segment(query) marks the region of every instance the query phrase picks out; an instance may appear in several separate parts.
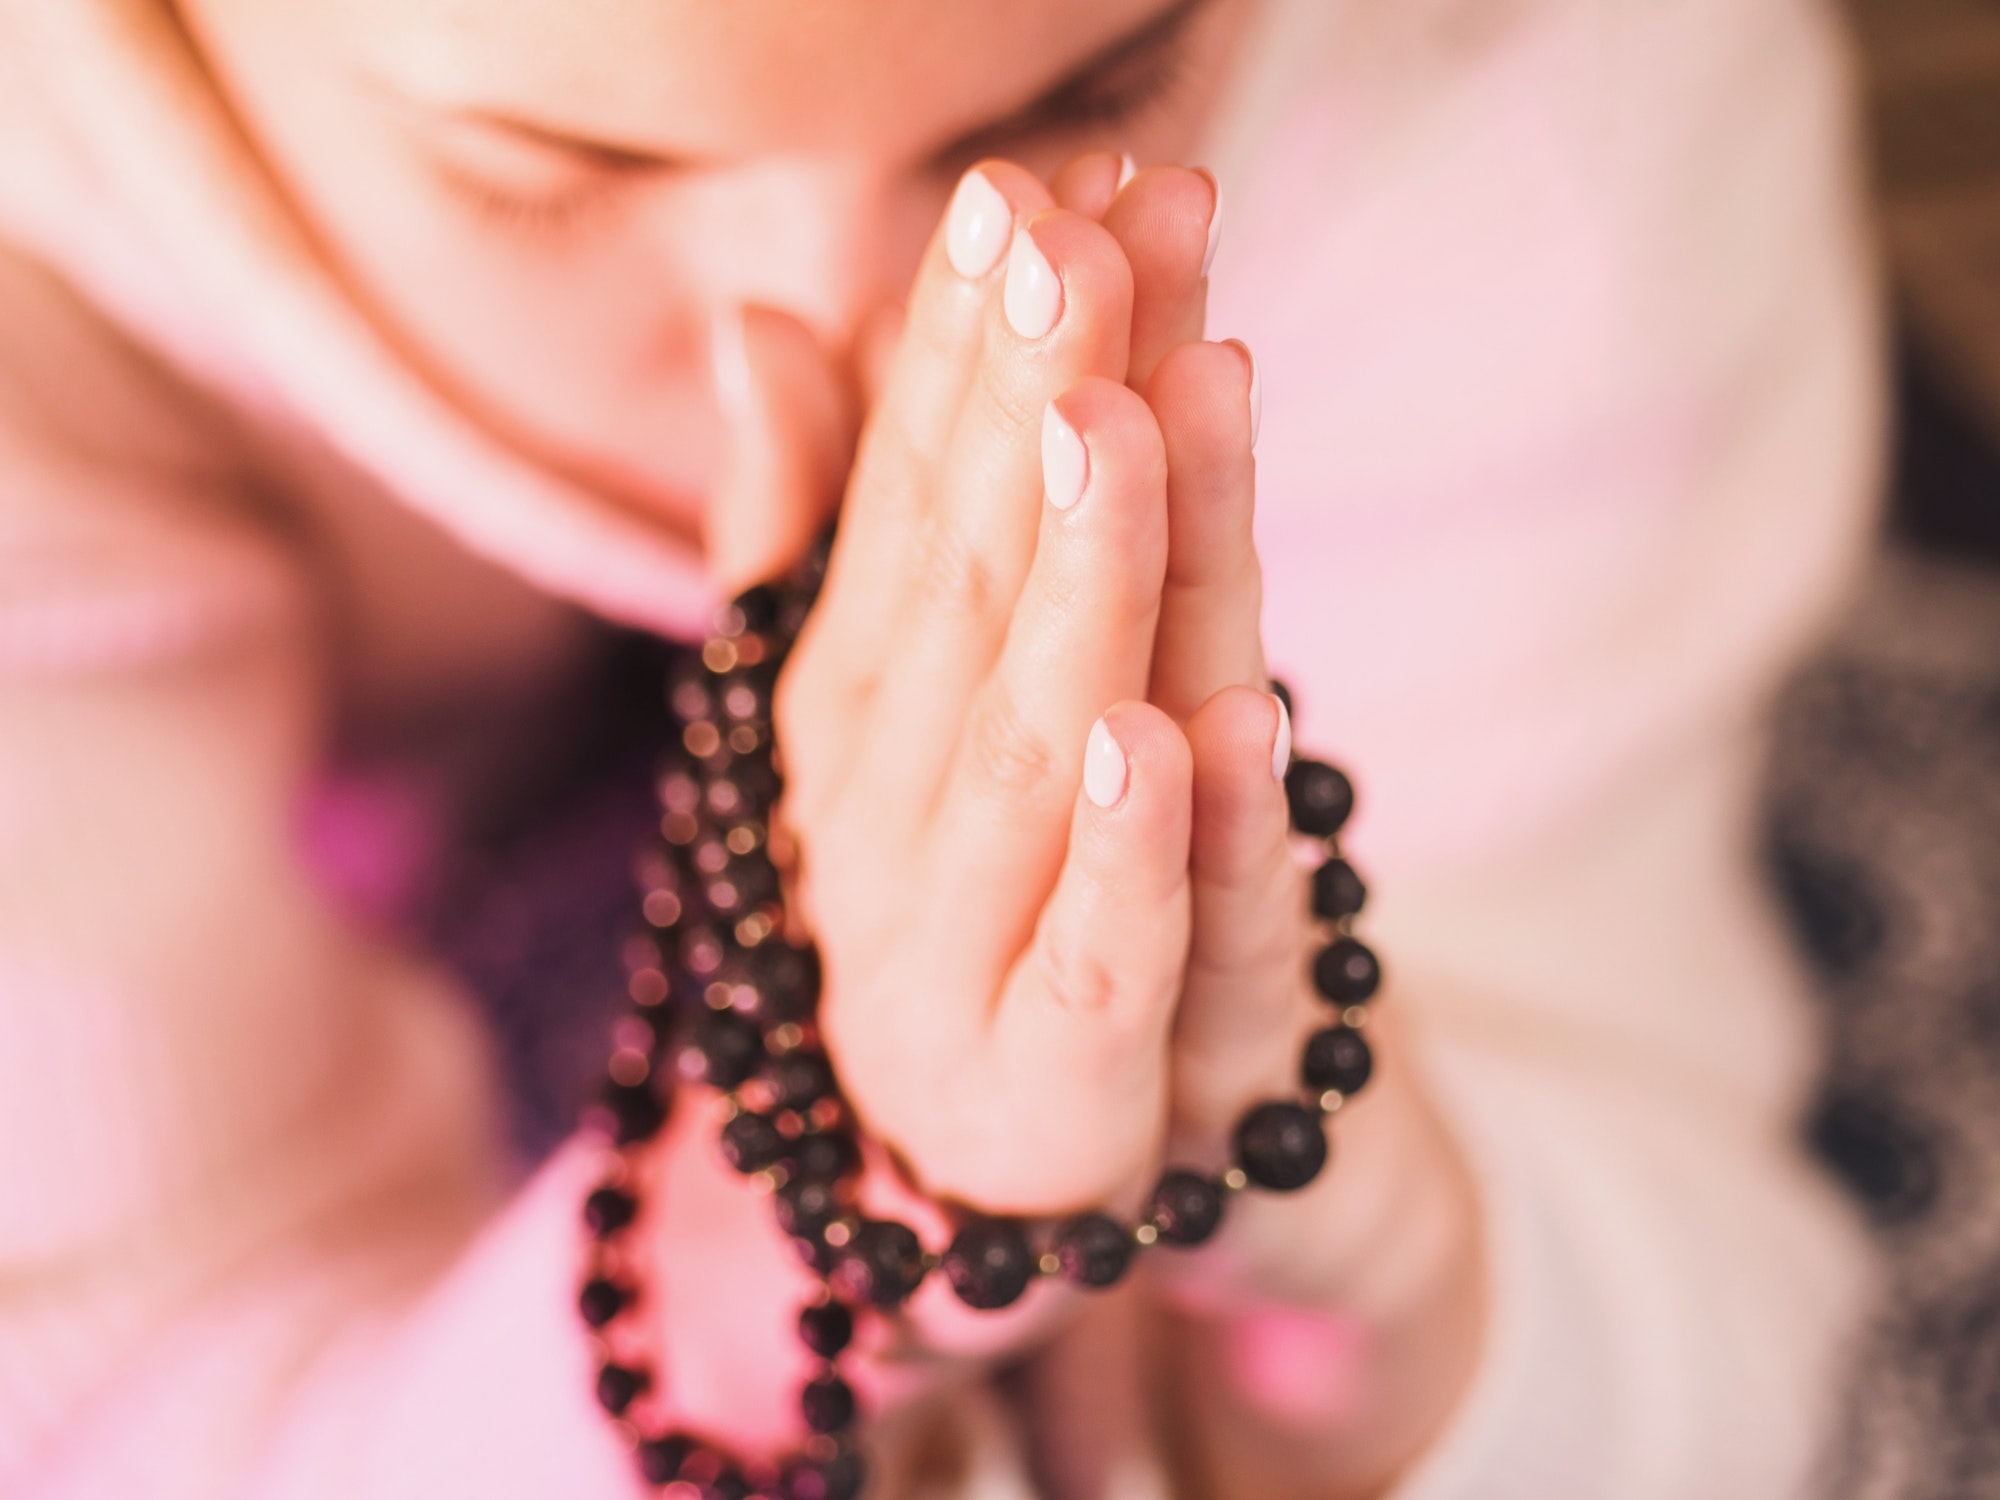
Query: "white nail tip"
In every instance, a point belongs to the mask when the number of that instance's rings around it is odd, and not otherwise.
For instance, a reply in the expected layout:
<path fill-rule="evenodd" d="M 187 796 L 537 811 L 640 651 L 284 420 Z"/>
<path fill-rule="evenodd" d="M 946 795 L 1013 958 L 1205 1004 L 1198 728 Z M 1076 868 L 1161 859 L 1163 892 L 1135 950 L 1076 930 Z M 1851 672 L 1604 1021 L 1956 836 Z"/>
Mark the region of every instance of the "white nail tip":
<path fill-rule="evenodd" d="M 1250 352 L 1245 346 L 1250 364 L 1250 382 L 1248 394 L 1248 401 L 1250 424 L 1250 444 L 1253 451 L 1257 445 L 1261 427 L 1261 415 L 1262 411 L 1260 370 L 1254 352 Z"/>
<path fill-rule="evenodd" d="M 1214 180 L 1214 200 L 1208 229 L 1201 274 L 1204 279 L 1209 276 L 1219 245 L 1223 216 L 1223 203 L 1222 190 L 1219 180 Z"/>
<path fill-rule="evenodd" d="M 1136 162 L 1130 153 L 1123 153 L 1120 160 L 1120 168 L 1115 190 L 1122 190 L 1136 175 Z"/>
<path fill-rule="evenodd" d="M 1006 199 L 981 172 L 971 171 L 961 180 L 948 211 L 946 243 L 948 258 L 957 274 L 975 280 L 993 270 L 1006 250 L 1012 225 L 1012 209 Z"/>
<path fill-rule="evenodd" d="M 1032 236 L 1024 228 L 1014 233 L 1003 297 L 1003 307 L 1009 325 L 1022 339 L 1035 340 L 1047 335 L 1056 324 L 1062 310 L 1062 286 L 1059 278 Z"/>
<path fill-rule="evenodd" d="M 1111 733 L 1105 721 L 1100 717 L 1091 728 L 1085 752 L 1083 778 L 1085 792 L 1090 801 L 1099 808 L 1110 808 L 1124 796 L 1128 777 L 1128 764 L 1123 750 Z"/>
<path fill-rule="evenodd" d="M 1274 694 L 1272 699 L 1277 704 L 1279 719 L 1273 744 L 1271 769 L 1274 781 L 1282 784 L 1291 760 L 1292 748 L 1292 730 L 1288 711 L 1283 700 Z"/>
<path fill-rule="evenodd" d="M 1087 448 L 1080 436 L 1051 402 L 1045 409 L 1041 440 L 1046 500 L 1057 510 L 1066 511 L 1075 506 L 1081 498 L 1088 480 L 1089 461 Z"/>

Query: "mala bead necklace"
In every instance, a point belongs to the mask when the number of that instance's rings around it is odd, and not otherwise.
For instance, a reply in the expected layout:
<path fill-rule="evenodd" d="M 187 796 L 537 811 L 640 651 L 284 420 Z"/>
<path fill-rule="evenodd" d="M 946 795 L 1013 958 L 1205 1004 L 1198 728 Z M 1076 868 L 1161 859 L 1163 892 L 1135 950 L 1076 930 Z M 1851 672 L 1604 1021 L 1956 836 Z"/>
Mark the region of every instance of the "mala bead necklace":
<path fill-rule="evenodd" d="M 608 1075 L 592 1113 L 613 1144 L 613 1165 L 583 1206 L 592 1248 L 577 1306 L 600 1343 L 596 1397 L 632 1438 L 641 1475 L 675 1500 L 856 1500 L 866 1481 L 865 1459 L 853 1439 L 859 1404 L 838 1366 L 861 1317 L 894 1312 L 937 1270 L 968 1307 L 997 1310 L 1016 1302 L 1038 1277 L 1096 1290 L 1116 1284 L 1143 1250 L 1201 1245 L 1217 1233 L 1232 1195 L 1247 1188 L 1290 1193 L 1314 1181 L 1328 1161 L 1327 1120 L 1368 1082 L 1367 1005 L 1381 984 L 1380 962 L 1351 932 L 1367 891 L 1336 842 L 1354 802 L 1349 779 L 1333 766 L 1296 757 L 1284 777 L 1292 827 L 1322 853 L 1309 885 L 1322 940 L 1309 971 L 1328 1016 L 1304 1045 L 1297 1096 L 1257 1103 L 1238 1121 L 1229 1167 L 1217 1175 L 1172 1167 L 1161 1175 L 1137 1224 L 1092 1211 L 1067 1219 L 1042 1240 L 1028 1223 L 1010 1218 L 966 1217 L 942 1251 L 928 1249 L 909 1225 L 861 1215 L 854 1192 L 862 1161 L 854 1124 L 815 1026 L 821 972 L 815 950 L 788 942 L 782 883 L 770 849 L 771 815 L 780 790 L 771 720 L 772 686 L 824 575 L 825 544 L 781 584 L 755 587 L 724 608 L 704 645 L 676 660 L 665 689 L 682 734 L 659 772 L 660 842 L 641 864 L 645 933 L 627 946 L 630 1008 L 615 1025 Z M 640 1214 L 638 1158 L 667 1121 L 682 1084 L 704 1084 L 723 1095 L 719 1151 L 730 1166 L 766 1186 L 776 1220 L 818 1280 L 796 1326 L 816 1365 L 799 1396 L 810 1438 L 782 1463 L 744 1461 L 658 1420 L 661 1391 L 634 1314 L 645 1298 L 640 1254 L 629 1242 Z"/>

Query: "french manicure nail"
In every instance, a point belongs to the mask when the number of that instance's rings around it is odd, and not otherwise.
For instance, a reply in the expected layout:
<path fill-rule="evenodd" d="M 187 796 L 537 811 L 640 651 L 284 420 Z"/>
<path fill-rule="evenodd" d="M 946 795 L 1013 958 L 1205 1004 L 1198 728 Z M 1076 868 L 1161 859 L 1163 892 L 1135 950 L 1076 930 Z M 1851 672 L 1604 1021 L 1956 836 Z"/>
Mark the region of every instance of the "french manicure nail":
<path fill-rule="evenodd" d="M 1041 444 L 1046 498 L 1056 510 L 1068 511 L 1080 500 L 1088 480 L 1089 462 L 1087 447 L 1073 427 L 1063 416 L 1053 401 L 1046 406 L 1042 427 Z"/>
<path fill-rule="evenodd" d="M 710 351 L 713 380 L 718 400 L 727 411 L 740 412 L 750 399 L 752 380 L 747 351 L 743 311 L 740 306 L 729 306 L 716 309 L 711 319 Z"/>
<path fill-rule="evenodd" d="M 1014 233 L 1003 297 L 1003 306 L 1008 323 L 1020 337 L 1030 340 L 1040 339 L 1053 329 L 1062 311 L 1063 293 L 1061 281 L 1030 233 L 1024 227 Z"/>
<path fill-rule="evenodd" d="M 1128 765 L 1124 751 L 1112 734 L 1103 718 L 1099 718 L 1092 726 L 1085 751 L 1083 781 L 1087 797 L 1098 808 L 1110 808 L 1124 796 L 1128 777 Z"/>
<path fill-rule="evenodd" d="M 1209 276 L 1218 249 L 1223 215 L 1223 200 L 1221 184 L 1212 174 L 1203 174 L 1209 176 L 1214 194 L 1210 221 L 1208 227 L 1204 256 L 1200 275 L 1205 279 Z"/>
<path fill-rule="evenodd" d="M 1122 153 L 1120 161 L 1120 167 L 1115 190 L 1122 190 L 1133 178 L 1136 174 L 1136 163 L 1131 153 Z"/>
<path fill-rule="evenodd" d="M 1292 751 L 1292 730 L 1288 711 L 1282 698 L 1273 693 L 1272 698 L 1278 709 L 1278 724 L 1273 744 L 1271 768 L 1274 781 L 1282 784 L 1290 763 Z"/>
<path fill-rule="evenodd" d="M 1012 222 L 1012 210 L 1007 200 L 981 172 L 971 171 L 962 178 L 948 210 L 946 244 L 948 259 L 957 273 L 967 279 L 978 279 L 992 270 L 1006 249 Z"/>

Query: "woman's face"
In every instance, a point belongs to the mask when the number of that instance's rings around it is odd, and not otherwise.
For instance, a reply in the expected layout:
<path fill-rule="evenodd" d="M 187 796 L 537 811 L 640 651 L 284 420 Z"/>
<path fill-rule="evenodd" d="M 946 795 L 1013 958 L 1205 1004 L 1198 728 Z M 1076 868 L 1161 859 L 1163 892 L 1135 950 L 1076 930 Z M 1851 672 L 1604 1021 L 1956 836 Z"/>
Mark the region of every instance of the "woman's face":
<path fill-rule="evenodd" d="M 1195 147 L 1252 0 L 180 0 L 188 26 L 274 172 L 370 313 L 436 381 L 508 441 L 692 533 L 716 449 L 707 334 L 716 311 L 750 302 L 793 312 L 843 358 L 872 310 L 901 294 L 958 173 L 985 154 L 1005 155 L 1046 173 L 1080 150 L 1106 145 L 1146 161 L 1183 158 Z"/>

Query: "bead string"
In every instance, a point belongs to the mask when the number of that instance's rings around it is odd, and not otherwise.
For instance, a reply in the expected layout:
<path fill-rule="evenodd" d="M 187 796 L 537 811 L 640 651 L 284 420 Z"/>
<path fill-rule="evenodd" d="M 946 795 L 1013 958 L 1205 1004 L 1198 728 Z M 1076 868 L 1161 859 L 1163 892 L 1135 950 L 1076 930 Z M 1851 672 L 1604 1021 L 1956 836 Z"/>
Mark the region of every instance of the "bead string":
<path fill-rule="evenodd" d="M 600 1343 L 596 1397 L 633 1441 L 640 1474 L 674 1500 L 854 1500 L 865 1484 L 866 1463 L 853 1438 L 859 1404 L 838 1367 L 860 1314 L 893 1312 L 939 1269 L 961 1301 L 977 1310 L 1008 1307 L 1039 1277 L 1097 1290 L 1118 1283 L 1140 1250 L 1201 1245 L 1218 1231 L 1231 1195 L 1249 1186 L 1290 1193 L 1315 1180 L 1330 1157 L 1326 1121 L 1369 1081 L 1373 1057 L 1363 1032 L 1382 969 L 1351 929 L 1368 893 L 1337 844 L 1354 799 L 1348 778 L 1333 766 L 1296 756 L 1284 776 L 1292 827 L 1321 853 L 1309 885 L 1320 944 L 1309 973 L 1332 1015 L 1304 1045 L 1298 1097 L 1255 1104 L 1234 1129 L 1231 1166 L 1215 1175 L 1174 1167 L 1162 1173 L 1138 1224 L 1091 1211 L 1066 1220 L 1038 1250 L 1030 1225 L 1014 1218 L 968 1216 L 943 1252 L 929 1251 L 909 1225 L 861 1215 L 854 1192 L 862 1164 L 852 1116 L 814 1025 L 821 976 L 816 951 L 789 943 L 780 871 L 769 849 L 772 810 L 781 788 L 771 721 L 772 685 L 824 575 L 825 544 L 780 585 L 755 587 L 723 609 L 703 647 L 676 660 L 665 688 L 682 736 L 657 775 L 661 840 L 640 867 L 646 933 L 627 945 L 629 1010 L 619 1020 L 595 1119 L 615 1148 L 612 1166 L 583 1206 L 592 1248 L 577 1306 Z M 741 1459 L 655 1420 L 660 1392 L 633 1315 L 645 1285 L 629 1234 L 640 1213 L 638 1158 L 668 1120 L 681 1084 L 706 1084 L 723 1095 L 719 1149 L 726 1163 L 767 1190 L 777 1221 L 816 1276 L 815 1295 L 798 1313 L 798 1336 L 818 1362 L 799 1397 L 810 1439 L 779 1463 Z"/>

